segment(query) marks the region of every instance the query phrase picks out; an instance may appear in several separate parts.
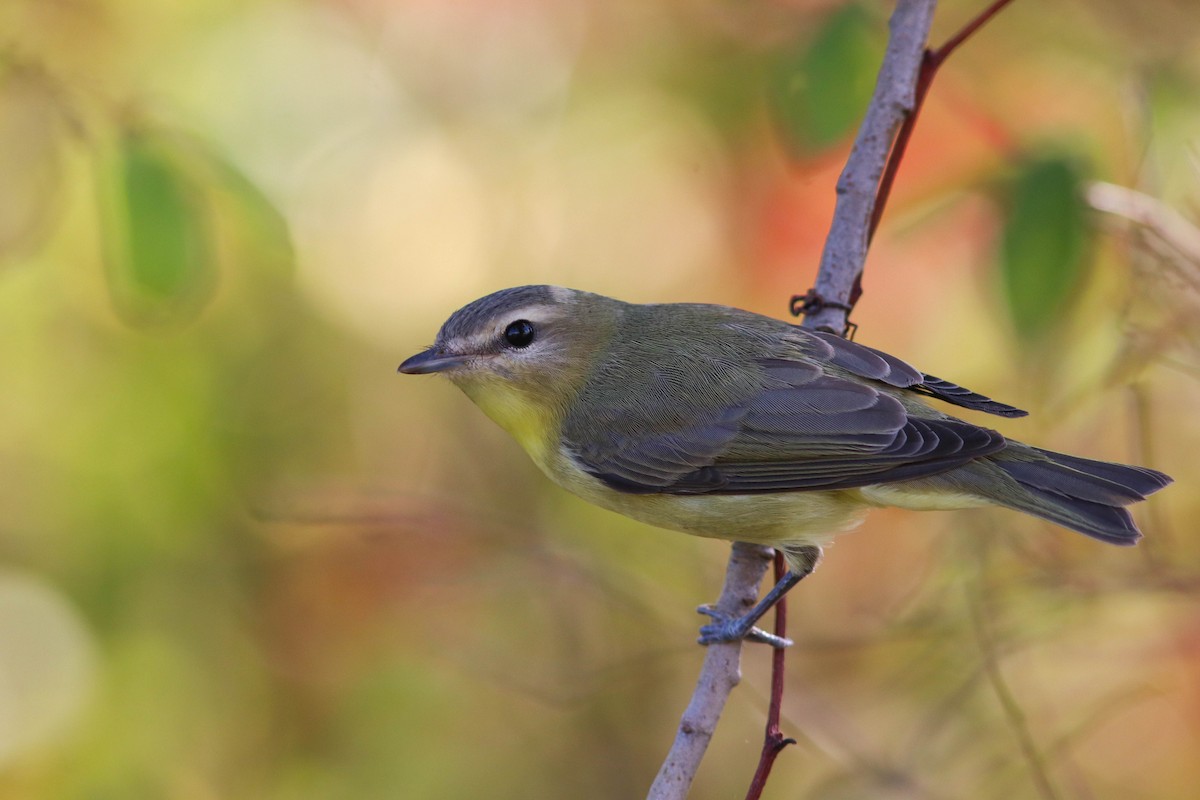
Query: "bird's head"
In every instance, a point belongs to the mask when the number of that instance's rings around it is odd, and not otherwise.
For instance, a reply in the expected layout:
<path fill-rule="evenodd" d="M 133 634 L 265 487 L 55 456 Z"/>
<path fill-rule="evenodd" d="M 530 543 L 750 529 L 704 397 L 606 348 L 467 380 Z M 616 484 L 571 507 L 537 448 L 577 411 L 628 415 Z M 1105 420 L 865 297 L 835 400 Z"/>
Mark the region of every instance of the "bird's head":
<path fill-rule="evenodd" d="M 398 371 L 408 374 L 442 373 L 450 379 L 499 424 L 516 434 L 532 416 L 561 416 L 585 380 L 614 330 L 622 304 L 601 296 L 559 287 L 540 285 L 507 289 L 482 297 L 452 314 L 441 328 L 432 347 L 403 361 Z"/>

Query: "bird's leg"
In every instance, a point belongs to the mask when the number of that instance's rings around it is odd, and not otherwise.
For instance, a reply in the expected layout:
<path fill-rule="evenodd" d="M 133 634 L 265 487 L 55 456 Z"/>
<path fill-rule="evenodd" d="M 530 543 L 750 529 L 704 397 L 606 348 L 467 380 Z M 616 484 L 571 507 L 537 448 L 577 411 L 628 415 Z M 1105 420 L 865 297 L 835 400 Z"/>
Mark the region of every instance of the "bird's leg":
<path fill-rule="evenodd" d="M 792 588 L 813 571 L 821 556 L 821 548 L 814 546 L 804 546 L 791 553 L 793 565 L 752 610 L 740 617 L 731 617 L 708 605 L 701 606 L 697 609 L 699 613 L 712 617 L 715 621 L 701 627 L 699 643 L 703 645 L 732 642 L 743 639 L 765 643 L 777 647 L 786 647 L 792 644 L 791 640 L 777 636 L 755 627 L 755 623 L 781 599 Z"/>

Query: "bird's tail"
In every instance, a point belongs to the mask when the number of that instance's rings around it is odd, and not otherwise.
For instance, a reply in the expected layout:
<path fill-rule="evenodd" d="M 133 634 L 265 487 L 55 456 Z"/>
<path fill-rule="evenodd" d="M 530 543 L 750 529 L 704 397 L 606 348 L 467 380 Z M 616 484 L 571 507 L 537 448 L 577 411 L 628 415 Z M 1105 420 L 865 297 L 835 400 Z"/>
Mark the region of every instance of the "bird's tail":
<path fill-rule="evenodd" d="M 1141 500 L 1172 482 L 1170 477 L 1153 469 L 1086 459 L 1022 445 L 1011 446 L 987 459 L 1016 483 L 1002 492 L 989 493 L 989 500 L 1117 545 L 1133 545 L 1141 538 L 1141 534 L 1125 506 Z"/>

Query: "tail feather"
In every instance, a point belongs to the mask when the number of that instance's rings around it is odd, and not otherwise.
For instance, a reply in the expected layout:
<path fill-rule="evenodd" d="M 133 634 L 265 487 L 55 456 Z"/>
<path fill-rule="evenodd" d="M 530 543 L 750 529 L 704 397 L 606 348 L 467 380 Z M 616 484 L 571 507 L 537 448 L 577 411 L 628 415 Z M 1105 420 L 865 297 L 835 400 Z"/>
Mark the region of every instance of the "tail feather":
<path fill-rule="evenodd" d="M 1149 468 L 1094 460 L 1058 453 L 1037 448 L 1031 448 L 1038 453 L 1053 461 L 1082 473 L 1117 484 L 1123 488 L 1136 494 L 1130 502 L 1142 500 L 1173 482 L 1173 478 L 1163 473 Z"/>
<path fill-rule="evenodd" d="M 1015 481 L 1021 491 L 1004 493 L 993 499 L 997 502 L 1113 544 L 1133 545 L 1142 535 L 1125 506 L 1141 500 L 1172 482 L 1168 475 L 1146 468 L 1091 460 L 1030 447 L 1010 447 L 990 460 Z"/>

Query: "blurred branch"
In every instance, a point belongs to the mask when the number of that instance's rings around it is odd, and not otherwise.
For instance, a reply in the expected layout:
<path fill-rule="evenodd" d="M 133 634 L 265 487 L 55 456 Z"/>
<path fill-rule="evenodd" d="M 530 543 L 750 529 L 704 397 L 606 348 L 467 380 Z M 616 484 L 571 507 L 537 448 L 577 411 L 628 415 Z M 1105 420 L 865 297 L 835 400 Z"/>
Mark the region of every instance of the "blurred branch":
<path fill-rule="evenodd" d="M 982 654 L 985 673 L 996 697 L 1029 765 L 1031 773 L 1040 796 L 1049 800 L 1059 800 L 1060 796 L 1049 777 L 1045 756 L 1039 750 L 1030 733 L 1024 713 L 1004 678 L 1000 668 L 995 641 L 985 618 L 982 599 L 968 588 L 967 599 L 973 629 Z"/>
<path fill-rule="evenodd" d="M 1129 412 L 1133 422 L 1132 428 L 1133 448 L 1139 463 L 1159 463 L 1158 455 L 1154 446 L 1155 438 L 1153 434 L 1151 401 L 1143 381 L 1134 381 L 1129 386 L 1130 408 Z M 1158 504 L 1148 504 L 1143 512 L 1149 520 L 1148 528 L 1152 529 L 1155 535 L 1151 538 L 1145 553 L 1147 564 L 1157 572 L 1164 567 L 1162 555 L 1170 552 L 1175 538 L 1174 534 Z"/>
<path fill-rule="evenodd" d="M 1094 209 L 1110 215 L 1128 224 L 1136 234 L 1136 243 L 1150 258 L 1152 273 L 1145 277 L 1164 294 L 1162 300 L 1156 303 L 1164 319 L 1127 340 L 1124 351 L 1109 370 L 1108 382 L 1113 385 L 1127 385 L 1147 363 L 1156 359 L 1170 365 L 1164 357 L 1169 348 L 1187 338 L 1200 300 L 1200 229 L 1175 209 L 1158 198 L 1125 187 L 1103 182 L 1093 182 L 1086 187 L 1085 200 Z"/>
<path fill-rule="evenodd" d="M 1200 286 L 1200 230 L 1171 207 L 1158 199 L 1135 190 L 1103 182 L 1094 182 L 1088 186 L 1085 197 L 1089 205 L 1097 210 L 1121 217 L 1137 225 L 1153 237 L 1157 244 L 1164 246 L 1178 258 L 1191 266 L 1194 270 L 1185 275 L 1194 288 Z"/>

